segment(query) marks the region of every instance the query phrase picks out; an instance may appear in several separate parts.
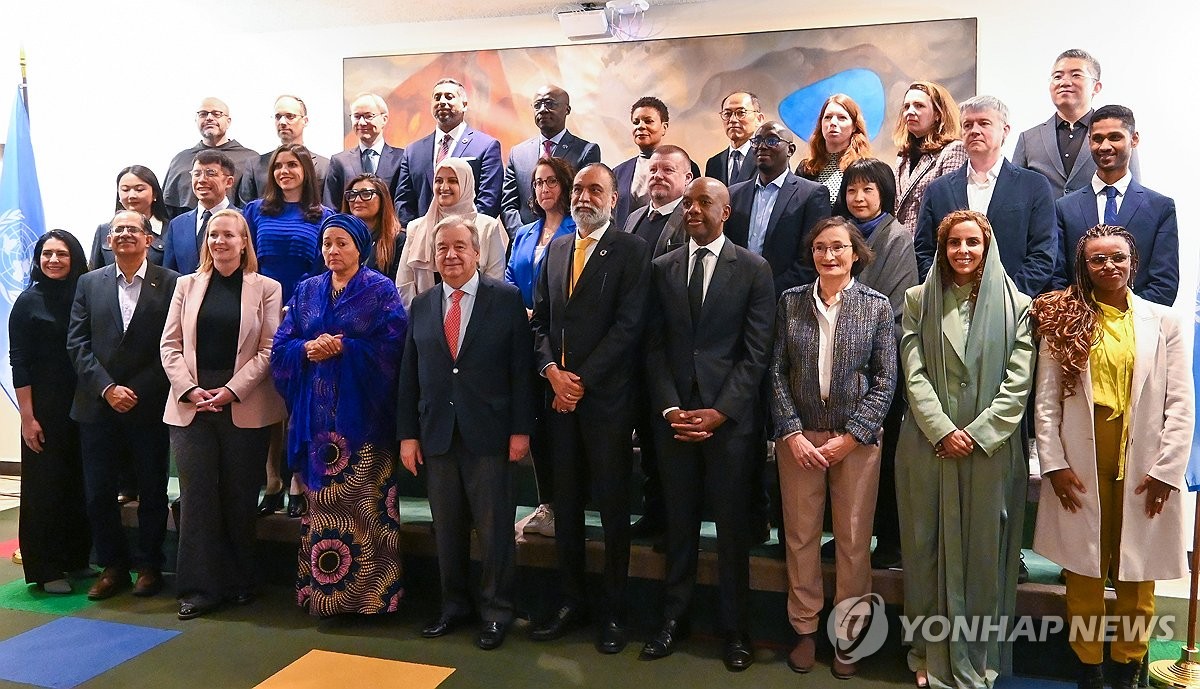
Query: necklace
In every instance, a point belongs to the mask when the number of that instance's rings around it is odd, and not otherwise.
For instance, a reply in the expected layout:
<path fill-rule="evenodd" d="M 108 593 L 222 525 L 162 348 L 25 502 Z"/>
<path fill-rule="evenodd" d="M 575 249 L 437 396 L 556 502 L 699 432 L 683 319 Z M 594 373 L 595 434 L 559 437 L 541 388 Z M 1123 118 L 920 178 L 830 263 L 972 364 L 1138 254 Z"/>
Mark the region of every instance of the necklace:
<path fill-rule="evenodd" d="M 335 301 L 343 294 L 345 290 L 345 285 L 340 288 L 333 288 L 331 295 L 331 300 Z"/>

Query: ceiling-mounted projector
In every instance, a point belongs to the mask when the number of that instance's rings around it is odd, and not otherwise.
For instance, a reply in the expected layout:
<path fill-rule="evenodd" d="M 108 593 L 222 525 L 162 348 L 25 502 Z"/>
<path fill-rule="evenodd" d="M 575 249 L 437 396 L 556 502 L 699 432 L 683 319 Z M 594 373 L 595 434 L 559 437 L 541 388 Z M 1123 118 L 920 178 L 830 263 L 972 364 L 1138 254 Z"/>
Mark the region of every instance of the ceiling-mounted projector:
<path fill-rule="evenodd" d="M 564 32 L 569 39 L 575 40 L 606 37 L 610 37 L 612 34 L 605 8 L 594 3 L 585 3 L 576 10 L 566 10 L 557 12 L 557 17 Z"/>
<path fill-rule="evenodd" d="M 635 14 L 638 12 L 645 12 L 649 6 L 648 0 L 608 0 L 606 7 L 616 13 L 622 15 Z"/>

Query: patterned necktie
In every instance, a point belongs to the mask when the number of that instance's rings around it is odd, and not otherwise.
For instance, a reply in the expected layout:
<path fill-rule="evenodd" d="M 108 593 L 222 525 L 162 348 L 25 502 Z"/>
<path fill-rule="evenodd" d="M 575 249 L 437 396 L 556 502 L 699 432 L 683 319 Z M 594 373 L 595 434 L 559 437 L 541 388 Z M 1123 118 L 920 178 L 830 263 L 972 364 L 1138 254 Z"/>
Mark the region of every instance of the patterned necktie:
<path fill-rule="evenodd" d="M 704 259 L 711 251 L 704 247 L 699 247 L 694 254 L 694 263 L 688 283 L 688 298 L 693 328 L 695 328 L 699 320 L 704 296 Z"/>
<path fill-rule="evenodd" d="M 1108 185 L 1103 188 L 1106 197 L 1103 222 L 1107 225 L 1117 225 L 1117 218 L 1118 212 L 1116 200 L 1118 195 L 1118 191 L 1114 186 Z"/>
<path fill-rule="evenodd" d="M 543 141 L 543 158 L 549 158 L 553 157 L 553 154 L 555 145 L 553 141 L 548 139 Z"/>
<path fill-rule="evenodd" d="M 365 173 L 374 174 L 377 169 L 375 158 L 377 152 L 373 149 L 368 148 L 362 151 L 362 166 Z"/>
<path fill-rule="evenodd" d="M 435 164 L 440 164 L 444 158 L 449 154 L 452 137 L 450 134 L 445 134 L 442 140 L 436 159 Z"/>
<path fill-rule="evenodd" d="M 464 290 L 456 289 L 451 294 L 452 303 L 447 313 L 444 323 L 444 329 L 447 343 L 452 359 L 456 359 L 458 354 L 459 338 L 461 323 L 461 309 L 460 302 L 465 294 Z"/>
<path fill-rule="evenodd" d="M 212 216 L 211 210 L 206 210 L 202 212 L 200 228 L 197 233 L 197 249 L 199 250 L 205 239 L 207 227 Z"/>
<path fill-rule="evenodd" d="M 742 162 L 742 153 L 737 150 L 731 151 L 730 160 L 730 167 L 728 175 L 728 182 L 731 184 L 737 180 L 740 173 Z"/>
<path fill-rule="evenodd" d="M 568 297 L 572 294 L 579 278 L 584 269 L 586 261 L 588 248 L 598 240 L 590 237 L 586 237 L 581 239 L 577 238 L 575 242 L 572 271 L 568 294 Z"/>

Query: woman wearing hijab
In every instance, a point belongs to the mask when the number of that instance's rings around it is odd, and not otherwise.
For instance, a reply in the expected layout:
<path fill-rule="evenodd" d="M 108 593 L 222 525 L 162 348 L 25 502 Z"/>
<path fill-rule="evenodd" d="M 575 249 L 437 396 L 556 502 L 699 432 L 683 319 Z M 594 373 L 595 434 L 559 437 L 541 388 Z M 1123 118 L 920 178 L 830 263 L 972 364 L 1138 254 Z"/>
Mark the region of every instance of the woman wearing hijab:
<path fill-rule="evenodd" d="M 371 232 L 363 221 L 349 214 L 334 214 L 321 224 L 320 245 L 327 271 L 299 283 L 274 340 L 271 365 L 276 387 L 284 398 L 290 418 L 286 444 L 288 463 L 307 495 L 308 508 L 299 548 L 298 604 L 320 617 L 346 613 L 368 614 L 395 611 L 404 592 L 399 554 L 399 519 L 395 478 L 396 394 L 407 319 L 393 282 L 376 271 L 363 266 L 372 248 Z"/>
<path fill-rule="evenodd" d="M 910 409 L 902 424 L 897 452 L 896 477 L 904 571 L 904 613 L 909 619 L 939 615 L 952 619 L 1013 619 L 1027 484 L 1027 458 L 1021 424 L 1032 380 L 1034 353 L 1028 313 L 1030 303 L 1004 271 L 988 219 L 982 214 L 961 209 L 946 216 L 937 230 L 937 258 L 924 284 L 908 289 L 902 323 L 901 354 Z M 1011 670 L 1011 647 L 994 634 L 981 641 L 950 636 L 928 640 L 917 634 L 907 659 L 919 687 L 991 687 L 999 673 Z"/>
<path fill-rule="evenodd" d="M 475 184 L 473 171 L 466 160 L 451 157 L 443 160 L 435 171 L 433 186 L 435 201 L 425 215 L 410 222 L 406 229 L 407 237 L 401 257 L 396 281 L 405 309 L 409 307 L 416 295 L 432 287 L 437 281 L 433 231 L 439 221 L 448 216 L 457 215 L 472 221 L 479 230 L 480 240 L 479 270 L 482 274 L 497 280 L 504 280 L 508 236 L 501 222 L 493 217 L 477 213 L 475 206 Z"/>

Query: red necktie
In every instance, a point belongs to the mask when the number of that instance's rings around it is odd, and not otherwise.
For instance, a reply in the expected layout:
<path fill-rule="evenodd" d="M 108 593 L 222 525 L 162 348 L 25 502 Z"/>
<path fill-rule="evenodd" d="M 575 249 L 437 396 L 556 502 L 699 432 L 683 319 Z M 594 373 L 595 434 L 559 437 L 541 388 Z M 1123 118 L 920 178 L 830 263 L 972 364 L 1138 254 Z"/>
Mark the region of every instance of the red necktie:
<path fill-rule="evenodd" d="M 452 359 L 456 359 L 458 354 L 459 338 L 461 323 L 461 312 L 460 301 L 466 293 L 461 290 L 454 290 L 451 296 L 452 302 L 444 322 L 444 329 L 447 342 Z"/>
<path fill-rule="evenodd" d="M 452 138 L 450 134 L 445 134 L 442 140 L 435 163 L 438 164 L 448 155 Z"/>
<path fill-rule="evenodd" d="M 548 139 L 543 142 L 543 158 L 549 158 L 553 157 L 554 146 L 555 146 L 554 142 Z"/>

